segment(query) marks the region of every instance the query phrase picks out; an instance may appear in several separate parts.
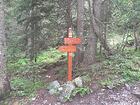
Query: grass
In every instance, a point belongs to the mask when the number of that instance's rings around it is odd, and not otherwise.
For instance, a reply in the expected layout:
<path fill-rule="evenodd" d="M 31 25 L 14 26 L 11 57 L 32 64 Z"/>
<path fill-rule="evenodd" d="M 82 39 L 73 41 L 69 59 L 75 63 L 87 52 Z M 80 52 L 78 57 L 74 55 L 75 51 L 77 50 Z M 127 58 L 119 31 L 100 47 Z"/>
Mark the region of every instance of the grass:
<path fill-rule="evenodd" d="M 38 72 L 40 65 L 44 64 L 45 63 L 54 63 L 58 61 L 62 55 L 65 56 L 65 54 L 63 53 L 61 53 L 57 50 L 53 48 L 49 49 L 48 51 L 44 51 L 40 53 L 37 57 L 37 62 L 34 62 L 34 64 L 30 64 L 29 61 L 29 59 L 22 57 L 19 58 L 13 61 L 14 60 L 9 60 L 7 65 L 8 71 L 12 74 L 11 83 L 12 89 L 15 90 L 12 94 L 18 96 L 30 96 L 34 95 L 35 91 L 40 88 L 42 88 L 46 86 L 42 81 L 38 79 L 38 74 L 35 72 Z"/>
<path fill-rule="evenodd" d="M 103 86 L 108 86 L 115 87 L 115 86 L 127 83 L 138 81 L 140 80 L 140 51 L 128 50 L 124 52 L 125 53 L 113 55 L 110 59 L 104 61 L 101 68 L 103 69 L 101 73 L 103 73 L 101 74 L 105 76 L 104 77 L 101 81 L 100 79 L 100 84 Z"/>
<path fill-rule="evenodd" d="M 83 97 L 84 95 L 92 93 L 92 90 L 88 87 L 78 87 L 74 89 L 72 93 L 72 96 L 76 96 L 78 94 Z"/>
<path fill-rule="evenodd" d="M 44 51 L 39 54 L 37 58 L 37 63 L 51 63 L 56 62 L 63 54 L 65 56 L 67 54 L 62 53 L 57 50 L 53 48 L 49 49 L 48 51 Z"/>
<path fill-rule="evenodd" d="M 104 78 L 99 79 L 98 81 L 102 86 L 106 86 L 113 87 L 126 83 L 130 82 L 139 81 L 140 79 L 140 51 L 135 51 L 132 49 L 125 49 L 125 51 L 121 53 L 118 53 L 114 55 L 110 56 L 110 58 L 108 59 L 102 59 L 101 65 L 96 65 L 96 64 L 91 67 L 93 67 L 92 72 L 94 74 L 100 75 Z M 37 57 L 37 62 L 32 65 L 29 64 L 29 60 L 26 58 L 21 57 L 15 61 L 9 61 L 8 64 L 8 68 L 11 73 L 12 73 L 14 78 L 11 79 L 11 84 L 13 89 L 17 91 L 14 94 L 18 96 L 29 96 L 35 93 L 36 90 L 46 86 L 39 80 L 37 80 L 35 79 L 39 77 L 35 73 L 34 71 L 38 71 L 39 66 L 45 63 L 52 63 L 57 62 L 60 58 L 62 56 L 66 56 L 66 54 L 62 53 L 61 53 L 57 50 L 52 48 L 47 51 L 44 51 L 40 53 Z M 80 88 L 82 89 L 78 89 L 74 92 L 79 93 L 85 92 L 86 93 L 84 89 Z M 58 74 L 64 75 L 66 70 L 61 70 Z M 27 74 L 28 76 L 29 72 L 32 76 L 29 75 L 28 77 L 24 75 Z M 89 74 L 89 72 L 86 73 Z"/>
<path fill-rule="evenodd" d="M 45 63 L 49 63 L 47 64 L 52 63 L 53 63 L 59 60 L 61 56 L 66 56 L 66 54 L 62 53 L 57 50 L 53 48 L 52 48 L 47 51 L 43 51 L 39 54 L 38 54 L 37 58 L 37 62 L 33 62 L 35 63 L 31 65 L 29 62 L 29 59 L 25 58 L 26 57 L 21 57 L 16 60 L 13 61 L 13 60 L 8 61 L 8 62 L 7 66 L 9 71 L 12 72 L 27 72 L 31 70 L 33 67 L 33 69 L 39 67 L 37 66 L 41 65 Z"/>
<path fill-rule="evenodd" d="M 11 85 L 12 89 L 16 90 L 17 91 L 11 94 L 14 94 L 16 96 L 33 96 L 35 93 L 35 91 L 41 88 L 46 87 L 44 83 L 38 80 L 39 81 L 34 81 L 34 82 L 26 78 L 16 77 L 11 80 Z"/>

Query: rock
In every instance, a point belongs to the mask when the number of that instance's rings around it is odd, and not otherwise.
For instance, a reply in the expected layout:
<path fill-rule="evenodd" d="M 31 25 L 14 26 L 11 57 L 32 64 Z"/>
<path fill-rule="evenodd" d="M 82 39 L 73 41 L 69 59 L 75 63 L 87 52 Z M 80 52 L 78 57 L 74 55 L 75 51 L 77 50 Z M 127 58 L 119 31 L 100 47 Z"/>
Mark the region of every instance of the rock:
<path fill-rule="evenodd" d="M 47 88 L 48 89 L 50 94 L 52 95 L 55 94 L 59 94 L 60 83 L 58 81 L 54 81 L 50 83 Z"/>
<path fill-rule="evenodd" d="M 106 86 L 107 88 L 111 90 L 116 86 L 111 85 Z"/>
<path fill-rule="evenodd" d="M 58 88 L 59 91 L 62 91 L 63 89 L 63 87 Z"/>
<path fill-rule="evenodd" d="M 34 101 L 36 98 L 34 97 L 30 100 Z"/>
<path fill-rule="evenodd" d="M 101 89 L 101 92 L 104 92 L 105 90 L 106 89 Z"/>
<path fill-rule="evenodd" d="M 59 102 L 58 102 L 54 105 L 63 105 Z"/>
<path fill-rule="evenodd" d="M 79 77 L 73 80 L 76 86 L 79 87 L 83 87 L 83 82 L 81 77 Z"/>
<path fill-rule="evenodd" d="M 44 100 L 43 103 L 43 105 L 47 103 L 48 101 L 49 100 Z"/>
<path fill-rule="evenodd" d="M 59 94 L 59 91 L 56 89 L 50 89 L 49 92 L 50 95 Z"/>
<path fill-rule="evenodd" d="M 131 89 L 130 85 L 126 84 L 125 85 L 126 90 L 130 91 Z"/>
<path fill-rule="evenodd" d="M 70 99 L 72 92 L 75 88 L 75 84 L 74 86 L 73 82 L 68 82 L 64 84 L 63 83 L 63 87 L 62 85 L 63 89 L 60 93 L 60 94 L 59 98 L 58 98 L 60 102 L 65 102 Z"/>
<path fill-rule="evenodd" d="M 132 90 L 131 94 L 133 94 L 135 96 L 140 99 L 140 91 L 139 87 L 137 87 L 133 90 Z"/>
<path fill-rule="evenodd" d="M 55 89 L 60 87 L 60 83 L 58 81 L 54 81 L 50 83 L 49 84 L 47 88 L 48 89 Z"/>
<path fill-rule="evenodd" d="M 139 99 L 140 99 L 140 85 L 138 84 L 131 86 L 131 90 L 130 93 Z"/>

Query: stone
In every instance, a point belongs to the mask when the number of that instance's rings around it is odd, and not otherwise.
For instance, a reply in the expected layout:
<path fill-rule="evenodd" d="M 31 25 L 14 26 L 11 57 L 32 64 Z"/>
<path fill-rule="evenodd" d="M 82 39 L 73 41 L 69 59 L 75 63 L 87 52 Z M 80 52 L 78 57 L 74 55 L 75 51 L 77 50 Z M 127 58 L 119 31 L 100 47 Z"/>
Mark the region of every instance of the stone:
<path fill-rule="evenodd" d="M 58 88 L 59 91 L 62 91 L 63 89 L 63 87 Z"/>
<path fill-rule="evenodd" d="M 132 94 L 138 98 L 139 100 L 140 98 L 140 85 L 137 85 L 132 87 L 130 93 L 131 91 L 131 95 Z"/>
<path fill-rule="evenodd" d="M 32 100 L 33 101 L 37 98 L 33 97 Z"/>
<path fill-rule="evenodd" d="M 75 84 L 74 86 L 73 82 L 70 82 L 70 81 L 62 85 L 63 89 L 60 93 L 60 94 L 59 98 L 58 98 L 60 102 L 65 102 L 70 99 L 72 92 L 75 88 Z"/>
<path fill-rule="evenodd" d="M 43 103 L 43 105 L 47 103 L 48 101 L 49 100 L 44 100 Z"/>
<path fill-rule="evenodd" d="M 58 81 L 54 81 L 50 83 L 49 84 L 47 88 L 48 89 L 55 89 L 60 87 L 60 83 Z"/>
<path fill-rule="evenodd" d="M 140 89 L 135 89 L 137 90 L 134 90 L 130 93 L 132 94 L 138 98 L 139 100 L 140 98 Z"/>
<path fill-rule="evenodd" d="M 59 91 L 56 89 L 50 89 L 49 92 L 50 95 L 59 94 Z"/>
<path fill-rule="evenodd" d="M 48 89 L 50 94 L 52 95 L 55 94 L 59 94 L 60 83 L 58 81 L 54 81 L 50 83 L 47 88 Z"/>
<path fill-rule="evenodd" d="M 108 85 L 107 88 L 111 90 L 116 86 L 110 85 Z"/>
<path fill-rule="evenodd" d="M 131 89 L 130 85 L 126 84 L 125 85 L 126 90 L 130 91 Z"/>
<path fill-rule="evenodd" d="M 73 80 L 76 86 L 79 87 L 83 87 L 83 82 L 81 77 L 79 77 Z"/>
<path fill-rule="evenodd" d="M 58 102 L 54 105 L 63 105 L 59 102 Z"/>

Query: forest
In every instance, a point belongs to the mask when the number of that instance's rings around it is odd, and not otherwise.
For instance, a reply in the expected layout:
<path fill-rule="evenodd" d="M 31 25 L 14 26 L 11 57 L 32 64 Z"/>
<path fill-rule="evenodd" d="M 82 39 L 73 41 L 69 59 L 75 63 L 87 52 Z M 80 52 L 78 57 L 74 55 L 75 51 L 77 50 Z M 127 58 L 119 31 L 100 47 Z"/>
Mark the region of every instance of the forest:
<path fill-rule="evenodd" d="M 140 105 L 140 0 L 0 0 L 0 105 Z"/>

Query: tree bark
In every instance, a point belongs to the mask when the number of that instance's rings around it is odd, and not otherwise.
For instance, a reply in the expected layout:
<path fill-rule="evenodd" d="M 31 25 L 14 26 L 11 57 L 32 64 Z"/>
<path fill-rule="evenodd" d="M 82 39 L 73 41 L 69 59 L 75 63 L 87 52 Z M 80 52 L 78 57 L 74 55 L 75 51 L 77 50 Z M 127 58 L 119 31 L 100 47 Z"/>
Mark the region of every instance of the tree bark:
<path fill-rule="evenodd" d="M 80 46 L 79 44 L 77 47 L 77 52 L 75 53 L 74 62 L 74 66 L 78 66 L 79 65 L 83 62 L 84 56 L 84 40 L 83 36 L 84 30 L 84 0 L 77 0 L 77 4 L 78 2 L 77 7 L 77 35 L 81 40 Z"/>
<path fill-rule="evenodd" d="M 85 65 L 89 65 L 95 63 L 96 62 L 96 58 L 97 46 L 97 38 L 93 31 L 92 25 L 90 25 L 89 34 L 88 38 L 87 39 L 87 44 L 88 42 L 87 46 L 84 56 L 84 61 L 83 61 Z"/>
<path fill-rule="evenodd" d="M 106 55 L 110 55 L 111 54 L 111 50 L 108 45 L 105 38 L 103 36 L 102 32 L 100 31 L 100 27 L 101 25 L 99 24 L 103 24 L 101 22 L 101 10 L 102 2 L 103 4 L 104 0 L 93 0 L 93 9 L 92 22 L 94 31 L 98 38 L 101 44 L 106 51 L 107 52 Z"/>
<path fill-rule="evenodd" d="M 0 101 L 1 99 L 6 93 L 10 91 L 10 84 L 8 80 L 8 78 L 6 74 L 7 74 L 6 71 L 6 56 L 5 58 L 6 44 L 5 32 L 4 17 L 4 5 L 3 0 L 0 0 Z"/>
<path fill-rule="evenodd" d="M 33 35 L 29 35 L 27 41 L 27 56 L 30 60 L 30 62 L 32 62 L 34 58 L 34 51 L 33 47 L 34 43 L 33 44 L 34 40 Z"/>
<path fill-rule="evenodd" d="M 71 7 L 72 0 L 67 0 L 66 5 L 67 5 L 66 8 L 66 16 L 67 30 L 67 34 L 68 36 L 68 32 L 69 28 L 72 28 L 72 20 Z"/>
<path fill-rule="evenodd" d="M 30 33 L 27 38 L 28 38 L 27 41 L 27 56 L 29 57 L 30 61 L 30 63 L 33 63 L 33 61 L 36 61 L 37 50 L 35 48 L 35 39 L 37 38 L 38 28 L 37 30 L 37 25 L 38 21 L 33 18 L 34 17 L 38 14 L 37 13 L 35 6 L 34 8 L 34 5 L 31 6 L 33 6 L 30 12 L 30 19 L 31 17 L 30 26 Z M 32 4 L 35 4 L 36 1 L 32 1 Z"/>
<path fill-rule="evenodd" d="M 138 49 L 139 44 L 138 41 L 138 37 L 137 37 L 139 33 L 138 31 L 137 33 L 136 27 L 133 27 L 134 37 L 134 39 L 135 51 L 139 50 Z"/>
<path fill-rule="evenodd" d="M 96 62 L 96 58 L 97 46 L 97 37 L 93 30 L 92 17 L 93 8 L 92 5 L 92 0 L 87 1 L 89 2 L 89 9 L 90 21 L 90 25 L 89 34 L 87 38 L 87 45 L 84 58 L 84 64 L 88 65 L 92 64 Z"/>

